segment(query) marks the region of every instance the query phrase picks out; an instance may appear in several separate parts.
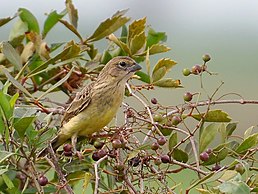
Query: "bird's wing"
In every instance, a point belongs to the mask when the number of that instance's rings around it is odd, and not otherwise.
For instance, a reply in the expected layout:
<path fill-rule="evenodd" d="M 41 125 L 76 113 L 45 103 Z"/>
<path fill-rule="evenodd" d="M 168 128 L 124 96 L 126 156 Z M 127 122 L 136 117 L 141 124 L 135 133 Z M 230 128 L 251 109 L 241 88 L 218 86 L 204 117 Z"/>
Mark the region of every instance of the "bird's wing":
<path fill-rule="evenodd" d="M 82 91 L 77 93 L 74 99 L 66 110 L 66 111 L 62 120 L 62 125 L 70 120 L 70 119 L 78 114 L 86 108 L 89 104 L 91 100 L 91 90 L 93 86 L 94 82 L 91 83 L 85 87 Z"/>

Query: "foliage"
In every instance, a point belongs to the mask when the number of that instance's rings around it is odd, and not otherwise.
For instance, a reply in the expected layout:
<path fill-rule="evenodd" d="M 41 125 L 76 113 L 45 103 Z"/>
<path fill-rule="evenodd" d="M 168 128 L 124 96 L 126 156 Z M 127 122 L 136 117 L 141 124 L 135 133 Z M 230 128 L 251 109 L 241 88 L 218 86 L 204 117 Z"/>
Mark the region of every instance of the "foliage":
<path fill-rule="evenodd" d="M 142 99 L 139 90 L 150 90 L 156 87 L 171 88 L 182 88 L 180 80 L 165 77 L 170 70 L 176 65 L 175 61 L 169 58 L 161 58 L 153 66 L 149 56 L 170 51 L 169 47 L 164 44 L 167 37 L 164 32 L 158 32 L 147 26 L 147 19 L 143 18 L 132 21 L 125 15 L 127 10 L 118 11 L 111 17 L 100 23 L 96 30 L 89 37 L 85 37 L 77 30 L 78 22 L 78 11 L 73 5 L 71 0 L 66 0 L 66 7 L 62 12 L 52 11 L 48 14 L 42 28 L 34 14 L 25 8 L 20 8 L 14 16 L 0 19 L 0 27 L 10 22 L 15 22 L 10 32 L 9 40 L 1 42 L 0 63 L 0 135 L 1 139 L 0 154 L 0 193 L 55 193 L 62 192 L 73 193 L 72 189 L 79 183 L 84 183 L 80 192 L 85 192 L 92 185 L 94 192 L 107 193 L 172 193 L 176 190 L 181 190 L 180 182 L 173 178 L 174 174 L 188 170 L 192 171 L 195 180 L 187 186 L 186 193 L 195 190 L 202 194 L 215 193 L 250 193 L 258 190 L 256 149 L 258 133 L 254 132 L 254 126 L 247 129 L 243 137 L 236 135 L 237 125 L 226 112 L 213 106 L 217 104 L 238 103 L 258 104 L 256 101 L 214 99 L 220 87 L 204 101 L 199 100 L 200 93 L 188 93 L 183 105 L 162 106 L 157 99 Z M 59 105 L 67 106 L 55 100 L 50 100 L 46 97 L 55 92 L 68 95 L 71 100 L 78 88 L 82 86 L 85 80 L 91 81 L 95 79 L 102 68 L 112 57 L 128 55 L 141 64 L 145 64 L 145 70 L 138 72 L 136 77 L 138 85 L 134 85 L 130 82 L 133 92 L 128 89 L 132 96 L 144 105 L 144 110 L 139 110 L 135 106 L 123 105 L 125 124 L 110 126 L 101 133 L 78 143 L 78 153 L 69 153 L 69 143 L 55 153 L 49 148 L 50 157 L 38 157 L 40 151 L 47 146 L 56 134 L 60 119 L 64 111 Z M 76 36 L 77 41 L 72 40 L 68 42 L 54 43 L 48 43 L 45 39 L 57 23 L 61 23 Z M 192 70 L 184 69 L 183 74 L 192 78 L 202 78 L 204 74 L 213 76 L 208 70 L 209 55 L 204 55 L 202 65 L 195 65 Z M 103 51 L 98 51 L 94 42 L 108 38 L 107 48 Z"/>

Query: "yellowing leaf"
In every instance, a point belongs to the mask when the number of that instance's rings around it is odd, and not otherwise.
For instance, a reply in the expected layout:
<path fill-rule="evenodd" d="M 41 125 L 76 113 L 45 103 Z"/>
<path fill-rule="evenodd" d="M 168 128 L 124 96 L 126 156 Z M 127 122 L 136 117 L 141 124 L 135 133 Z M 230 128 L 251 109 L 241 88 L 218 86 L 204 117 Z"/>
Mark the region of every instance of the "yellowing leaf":
<path fill-rule="evenodd" d="M 152 45 L 150 48 L 150 55 L 156 54 L 159 53 L 166 52 L 172 49 L 166 46 L 167 45 L 159 44 L 154 44 L 156 45 Z"/>
<path fill-rule="evenodd" d="M 74 6 L 72 2 L 72 0 L 66 0 L 66 8 L 68 12 L 69 19 L 71 23 L 75 29 L 77 28 L 78 16 L 78 11 Z"/>
<path fill-rule="evenodd" d="M 160 59 L 154 67 L 152 74 L 153 83 L 154 82 L 155 82 L 161 79 L 171 68 L 177 64 L 176 62 L 168 58 L 162 58 L 164 59 Z"/>
<path fill-rule="evenodd" d="M 164 87 L 175 88 L 182 87 L 180 81 L 181 80 L 174 80 L 170 78 L 165 78 L 167 79 L 164 79 L 157 81 L 153 83 L 154 85 L 160 87 Z"/>
<path fill-rule="evenodd" d="M 144 46 L 146 41 L 146 37 L 144 31 L 139 34 L 135 35 L 132 39 L 130 43 L 130 49 L 132 54 L 134 54 L 141 50 Z"/>
<path fill-rule="evenodd" d="M 129 30 L 128 39 L 129 44 L 130 44 L 133 38 L 137 35 L 142 34 L 140 33 L 144 32 L 146 23 L 146 17 L 143 18 L 138 20 L 133 21 L 129 26 Z"/>
<path fill-rule="evenodd" d="M 59 18 L 59 22 L 60 22 L 64 25 L 71 31 L 81 40 L 83 40 L 82 36 L 80 34 L 77 30 L 75 26 L 71 24 L 64 20 L 60 19 Z"/>
<path fill-rule="evenodd" d="M 118 29 L 130 20 L 130 18 L 126 17 L 123 16 L 127 10 L 121 10 L 123 11 L 119 11 L 110 18 L 107 19 L 101 23 L 95 31 L 86 41 L 87 42 L 91 42 L 99 40 L 107 36 L 112 33 Z"/>
<path fill-rule="evenodd" d="M 127 44 L 126 44 L 118 39 L 114 34 L 110 34 L 108 37 L 109 40 L 112 41 L 117 45 L 124 51 L 130 55 L 131 55 L 130 49 L 128 48 Z"/>

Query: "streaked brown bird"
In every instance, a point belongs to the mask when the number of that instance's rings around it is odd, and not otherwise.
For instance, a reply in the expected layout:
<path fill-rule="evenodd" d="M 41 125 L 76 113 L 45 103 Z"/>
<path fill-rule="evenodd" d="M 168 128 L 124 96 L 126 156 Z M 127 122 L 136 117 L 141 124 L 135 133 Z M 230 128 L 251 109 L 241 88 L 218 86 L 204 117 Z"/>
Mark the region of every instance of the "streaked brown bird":
<path fill-rule="evenodd" d="M 126 56 L 120 56 L 114 58 L 109 61 L 101 71 L 96 81 L 92 82 L 75 95 L 76 96 L 69 106 L 66 111 L 62 122 L 62 126 L 56 138 L 52 141 L 52 146 L 54 150 L 64 143 L 71 138 L 74 147 L 76 143 L 77 137 L 82 136 L 88 136 L 100 130 L 105 126 L 113 119 L 122 103 L 124 95 L 125 89 L 125 85 L 129 78 L 137 71 L 142 68 L 131 58 Z"/>

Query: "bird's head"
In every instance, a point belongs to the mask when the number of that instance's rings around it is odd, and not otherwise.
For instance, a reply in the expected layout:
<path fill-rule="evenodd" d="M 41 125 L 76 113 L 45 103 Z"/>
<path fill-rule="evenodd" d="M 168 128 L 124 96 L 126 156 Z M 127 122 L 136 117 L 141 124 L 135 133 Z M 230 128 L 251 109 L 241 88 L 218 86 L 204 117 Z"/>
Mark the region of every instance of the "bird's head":
<path fill-rule="evenodd" d="M 109 79 L 111 75 L 113 81 L 122 81 L 120 80 L 126 81 L 137 71 L 141 69 L 141 66 L 136 63 L 132 58 L 125 56 L 119 56 L 110 60 L 102 70 L 99 75 L 99 78 L 102 79 L 102 78 L 107 76 L 108 74 Z"/>

